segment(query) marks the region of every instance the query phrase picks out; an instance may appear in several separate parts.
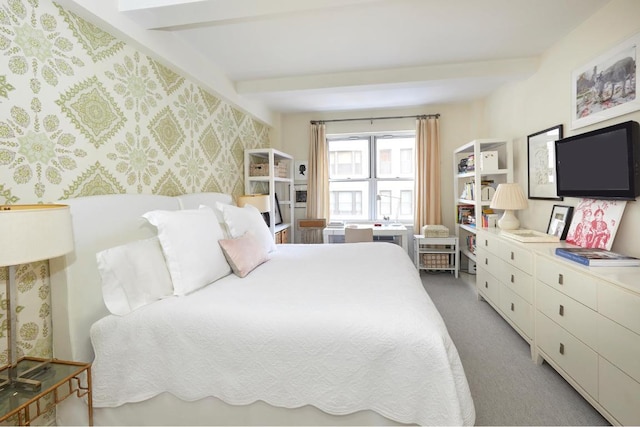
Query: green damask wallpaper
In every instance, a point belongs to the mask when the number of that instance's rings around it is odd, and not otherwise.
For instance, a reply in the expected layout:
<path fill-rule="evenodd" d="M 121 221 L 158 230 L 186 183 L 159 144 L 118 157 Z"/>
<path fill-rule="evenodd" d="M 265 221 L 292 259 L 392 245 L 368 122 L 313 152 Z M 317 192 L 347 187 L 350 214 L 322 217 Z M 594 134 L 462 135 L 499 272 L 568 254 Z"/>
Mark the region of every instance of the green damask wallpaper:
<path fill-rule="evenodd" d="M 238 195 L 243 193 L 243 153 L 245 149 L 269 147 L 269 130 L 267 126 L 122 41 L 48 0 L 5 0 L 0 3 L 0 204 L 40 203 L 98 194 L 139 193 L 171 195 L 207 191 L 218 191 Z M 51 356 L 50 292 L 47 261 L 20 266 L 18 270 L 18 294 L 19 347 L 27 356 Z M 0 287 L 2 291 L 2 308 L 6 309 L 5 284 L 8 269 L 0 269 Z M 6 337 L 6 312 L 1 312 L 0 334 Z M 6 363 L 6 342 L 0 343 L 0 363 Z"/>

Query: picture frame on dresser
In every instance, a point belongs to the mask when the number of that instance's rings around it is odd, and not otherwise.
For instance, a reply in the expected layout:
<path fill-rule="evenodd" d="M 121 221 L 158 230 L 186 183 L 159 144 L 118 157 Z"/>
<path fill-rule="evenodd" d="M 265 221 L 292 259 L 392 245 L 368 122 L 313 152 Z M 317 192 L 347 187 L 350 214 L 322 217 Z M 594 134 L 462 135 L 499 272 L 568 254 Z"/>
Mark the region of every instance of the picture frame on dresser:
<path fill-rule="evenodd" d="M 527 136 L 528 162 L 528 199 L 555 200 L 564 200 L 557 195 L 556 185 L 557 179 L 556 172 L 555 149 L 554 145 L 555 141 L 563 138 L 563 125 L 560 124 Z"/>
<path fill-rule="evenodd" d="M 567 206 L 554 204 L 552 209 L 546 233 L 548 234 L 557 236 L 561 240 L 565 240 L 567 236 L 573 213 L 573 206 Z"/>

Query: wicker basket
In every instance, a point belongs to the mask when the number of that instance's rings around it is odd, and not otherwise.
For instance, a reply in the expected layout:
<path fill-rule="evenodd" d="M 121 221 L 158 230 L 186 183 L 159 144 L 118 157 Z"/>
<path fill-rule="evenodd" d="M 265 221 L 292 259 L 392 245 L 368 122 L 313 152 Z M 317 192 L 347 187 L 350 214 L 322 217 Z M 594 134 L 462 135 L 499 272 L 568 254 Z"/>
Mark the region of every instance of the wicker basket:
<path fill-rule="evenodd" d="M 449 230 L 446 226 L 442 225 L 426 225 L 422 227 L 423 237 L 449 237 Z"/>
<path fill-rule="evenodd" d="M 450 268 L 451 266 L 450 260 L 449 258 L 450 254 L 432 253 L 423 253 L 422 256 L 422 264 L 425 268 L 438 269 Z"/>
<path fill-rule="evenodd" d="M 250 164 L 250 167 L 249 176 L 268 176 L 269 174 L 269 168 L 267 163 L 262 163 L 258 164 Z"/>
<path fill-rule="evenodd" d="M 250 165 L 249 176 L 255 177 L 258 176 L 269 176 L 269 163 L 254 163 Z M 283 161 L 278 161 L 274 167 L 274 176 L 280 178 L 287 178 L 287 171 L 288 167 L 287 163 Z"/>

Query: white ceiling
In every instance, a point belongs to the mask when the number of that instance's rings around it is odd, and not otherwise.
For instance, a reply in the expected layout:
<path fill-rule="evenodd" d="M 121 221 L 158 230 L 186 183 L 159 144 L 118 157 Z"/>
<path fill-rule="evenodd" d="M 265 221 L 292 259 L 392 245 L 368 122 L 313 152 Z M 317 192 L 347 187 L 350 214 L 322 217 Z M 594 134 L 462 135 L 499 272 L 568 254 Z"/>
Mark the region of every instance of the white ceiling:
<path fill-rule="evenodd" d="M 119 11 L 145 30 L 169 32 L 220 68 L 233 83 L 239 95 L 265 104 L 274 111 L 285 113 L 392 108 L 467 101 L 484 96 L 506 82 L 525 78 L 535 72 L 539 56 L 610 0 L 119 0 Z"/>

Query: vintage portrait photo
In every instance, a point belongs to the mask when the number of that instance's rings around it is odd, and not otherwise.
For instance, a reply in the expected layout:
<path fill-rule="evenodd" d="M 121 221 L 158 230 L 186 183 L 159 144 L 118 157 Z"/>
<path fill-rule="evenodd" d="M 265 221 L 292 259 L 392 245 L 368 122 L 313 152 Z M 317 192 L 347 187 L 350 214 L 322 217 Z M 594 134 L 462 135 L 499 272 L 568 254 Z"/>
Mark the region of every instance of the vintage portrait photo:
<path fill-rule="evenodd" d="M 609 200 L 581 199 L 578 205 L 575 207 L 573 216 L 566 240 L 569 243 L 577 245 L 586 248 L 598 248 L 610 250 L 621 218 L 627 201 Z"/>

